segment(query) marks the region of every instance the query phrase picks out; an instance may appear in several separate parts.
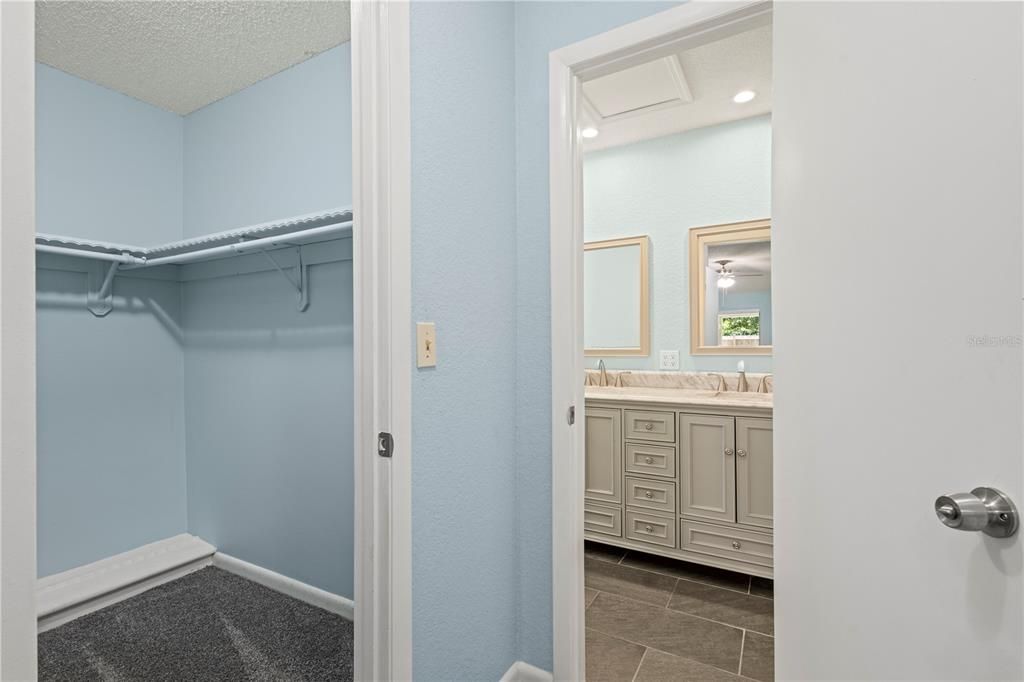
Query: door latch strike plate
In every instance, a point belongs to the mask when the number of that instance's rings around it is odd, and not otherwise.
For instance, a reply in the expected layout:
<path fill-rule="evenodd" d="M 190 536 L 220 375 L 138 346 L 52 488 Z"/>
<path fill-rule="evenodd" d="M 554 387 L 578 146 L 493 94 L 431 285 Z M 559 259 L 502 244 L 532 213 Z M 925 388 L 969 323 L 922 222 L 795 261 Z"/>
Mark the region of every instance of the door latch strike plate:
<path fill-rule="evenodd" d="M 382 457 L 389 458 L 393 457 L 394 441 L 392 434 L 385 432 L 380 432 L 378 435 L 378 455 Z"/>
<path fill-rule="evenodd" d="M 567 421 L 570 426 L 575 424 L 575 405 L 571 405 L 568 410 L 567 417 Z"/>

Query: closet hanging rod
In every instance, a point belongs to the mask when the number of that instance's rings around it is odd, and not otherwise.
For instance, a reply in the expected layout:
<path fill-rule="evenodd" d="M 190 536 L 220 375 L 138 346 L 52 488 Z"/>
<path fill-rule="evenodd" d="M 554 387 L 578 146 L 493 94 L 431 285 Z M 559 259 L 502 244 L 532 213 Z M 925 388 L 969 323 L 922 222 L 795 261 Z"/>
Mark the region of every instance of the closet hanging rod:
<path fill-rule="evenodd" d="M 342 232 L 351 231 L 353 221 L 349 221 L 256 239 L 223 245 L 167 256 L 147 259 L 141 263 L 126 264 L 120 269 L 127 270 L 173 264 L 180 264 L 222 256 L 238 255 L 276 246 L 285 246 L 296 240 Z"/>
<path fill-rule="evenodd" d="M 147 260 L 142 258 L 125 253 L 119 254 L 103 252 L 89 251 L 67 247 L 63 247 L 40 244 L 36 244 L 36 251 L 40 252 L 84 258 L 140 266 L 146 264 Z"/>

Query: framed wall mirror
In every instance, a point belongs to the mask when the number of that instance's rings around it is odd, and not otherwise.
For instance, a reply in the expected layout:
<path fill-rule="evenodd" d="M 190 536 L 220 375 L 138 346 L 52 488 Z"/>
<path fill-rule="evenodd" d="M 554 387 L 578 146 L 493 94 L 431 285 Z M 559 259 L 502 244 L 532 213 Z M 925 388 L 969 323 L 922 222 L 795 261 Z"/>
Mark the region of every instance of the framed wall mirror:
<path fill-rule="evenodd" d="M 772 352 L 771 289 L 771 254 L 770 219 L 692 228 L 690 232 L 690 287 L 691 353 L 695 355 L 766 355 Z"/>
<path fill-rule="evenodd" d="M 634 237 L 584 243 L 584 334 L 585 356 L 648 356 L 650 352 L 649 273 L 649 240 L 647 236 Z"/>

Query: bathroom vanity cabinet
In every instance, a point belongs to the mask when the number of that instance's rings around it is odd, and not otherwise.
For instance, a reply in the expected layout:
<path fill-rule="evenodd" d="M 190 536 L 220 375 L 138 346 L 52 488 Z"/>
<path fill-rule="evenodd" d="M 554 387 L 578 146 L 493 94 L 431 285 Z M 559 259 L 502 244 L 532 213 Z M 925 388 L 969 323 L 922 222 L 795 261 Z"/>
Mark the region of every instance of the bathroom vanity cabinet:
<path fill-rule="evenodd" d="M 734 398 L 688 395 L 695 392 L 654 390 L 630 395 L 620 389 L 586 390 L 585 538 L 595 541 L 765 577 L 772 577 L 772 413 L 770 396 L 734 394 Z"/>

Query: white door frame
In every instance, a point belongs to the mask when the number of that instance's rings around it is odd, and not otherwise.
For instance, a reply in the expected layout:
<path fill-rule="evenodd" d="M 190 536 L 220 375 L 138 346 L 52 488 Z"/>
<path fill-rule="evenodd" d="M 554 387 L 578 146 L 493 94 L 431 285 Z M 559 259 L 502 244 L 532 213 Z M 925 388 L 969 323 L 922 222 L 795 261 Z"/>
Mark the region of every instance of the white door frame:
<path fill-rule="evenodd" d="M 356 565 L 355 570 L 355 680 L 406 680 L 412 678 L 411 621 L 411 335 L 410 178 L 410 110 L 409 5 L 407 1 L 357 0 L 352 9 L 353 103 L 354 292 L 356 405 L 355 436 Z M 378 433 L 392 433 L 395 445 L 391 459 L 378 456 Z"/>
<path fill-rule="evenodd" d="M 357 679 L 411 679 L 411 331 L 409 155 L 410 149 L 408 3 L 370 0 L 353 5 L 353 135 L 355 382 L 355 671 Z M 3 1 L 0 5 L 0 653 L 0 680 L 31 680 L 37 677 L 36 558 L 35 213 L 35 81 L 34 4 Z M 393 434 L 397 446 L 391 460 L 377 456 L 377 434 L 383 430 Z"/>
<path fill-rule="evenodd" d="M 37 673 L 36 634 L 36 406 L 35 246 L 35 54 L 34 3 L 0 2 L 0 680 L 35 680 Z"/>
<path fill-rule="evenodd" d="M 550 236 L 552 375 L 552 491 L 552 522 L 554 675 L 557 680 L 582 680 L 585 672 L 585 637 L 583 575 L 584 388 L 583 317 L 583 266 L 582 155 L 577 123 L 582 82 L 689 48 L 706 41 L 742 31 L 764 22 L 771 12 L 770 0 L 736 0 L 728 2 L 691 2 L 552 52 L 549 60 L 550 102 Z M 575 428 L 567 415 L 575 409 Z"/>

